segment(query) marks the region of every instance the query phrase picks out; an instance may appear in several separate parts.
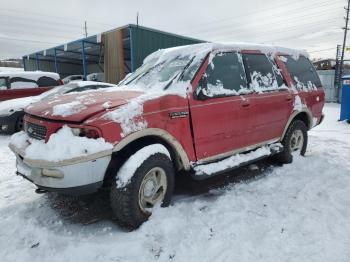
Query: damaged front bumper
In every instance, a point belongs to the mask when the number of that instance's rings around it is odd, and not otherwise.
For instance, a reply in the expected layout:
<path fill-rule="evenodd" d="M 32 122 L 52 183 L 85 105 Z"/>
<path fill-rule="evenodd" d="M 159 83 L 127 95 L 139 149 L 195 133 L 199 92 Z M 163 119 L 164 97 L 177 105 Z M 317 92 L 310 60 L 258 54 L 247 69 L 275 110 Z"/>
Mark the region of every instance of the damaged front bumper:
<path fill-rule="evenodd" d="M 56 192 L 71 195 L 79 195 L 92 193 L 97 191 L 102 185 L 106 171 L 111 159 L 111 151 L 105 151 L 90 155 L 57 162 L 42 160 L 34 160 L 25 158 L 23 151 L 19 149 L 12 144 L 8 145 L 16 156 L 16 160 L 17 174 L 22 176 L 34 184 L 39 188 L 48 191 Z"/>

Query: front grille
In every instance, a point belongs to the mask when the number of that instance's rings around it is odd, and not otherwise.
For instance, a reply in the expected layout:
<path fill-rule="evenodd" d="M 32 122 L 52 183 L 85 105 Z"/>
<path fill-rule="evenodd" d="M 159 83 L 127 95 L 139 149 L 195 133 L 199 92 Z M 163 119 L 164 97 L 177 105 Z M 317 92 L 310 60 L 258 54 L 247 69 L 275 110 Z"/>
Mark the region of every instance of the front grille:
<path fill-rule="evenodd" d="M 30 122 L 26 122 L 26 132 L 28 135 L 29 136 L 35 139 L 42 140 L 44 140 L 46 136 L 47 130 L 48 129 L 44 126 L 38 125 Z"/>

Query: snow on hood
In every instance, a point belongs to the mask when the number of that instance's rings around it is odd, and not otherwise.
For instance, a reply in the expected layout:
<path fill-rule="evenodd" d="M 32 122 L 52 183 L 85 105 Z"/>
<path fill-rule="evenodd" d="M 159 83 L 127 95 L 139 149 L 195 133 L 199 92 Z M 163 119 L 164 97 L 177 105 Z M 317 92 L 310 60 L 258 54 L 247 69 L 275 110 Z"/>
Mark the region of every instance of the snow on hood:
<path fill-rule="evenodd" d="M 75 122 L 81 122 L 96 114 L 106 110 L 106 106 L 108 103 L 108 108 L 114 108 L 125 104 L 130 100 L 141 95 L 143 93 L 139 91 L 123 91 L 115 90 L 115 86 L 111 88 L 106 88 L 111 91 L 102 90 L 86 91 L 83 93 L 73 93 L 65 94 L 57 98 L 57 97 L 50 98 L 33 104 L 26 108 L 26 112 L 33 115 L 49 119 L 60 120 L 67 120 Z"/>
<path fill-rule="evenodd" d="M 24 153 L 24 157 L 28 159 L 39 160 L 54 161 L 56 162 L 89 155 L 113 149 L 113 145 L 107 142 L 103 138 L 91 139 L 84 137 L 74 136 L 69 126 L 64 126 L 56 133 L 51 135 L 47 143 L 42 140 L 31 139 L 24 131 L 22 131 L 12 135 L 10 144 L 23 151 Z"/>
<path fill-rule="evenodd" d="M 32 103 L 36 102 L 37 101 L 41 99 L 37 96 L 32 96 L 30 97 L 26 97 L 8 100 L 1 102 L 0 103 L 0 116 L 5 116 L 13 114 L 15 112 L 22 111 L 26 107 Z"/>

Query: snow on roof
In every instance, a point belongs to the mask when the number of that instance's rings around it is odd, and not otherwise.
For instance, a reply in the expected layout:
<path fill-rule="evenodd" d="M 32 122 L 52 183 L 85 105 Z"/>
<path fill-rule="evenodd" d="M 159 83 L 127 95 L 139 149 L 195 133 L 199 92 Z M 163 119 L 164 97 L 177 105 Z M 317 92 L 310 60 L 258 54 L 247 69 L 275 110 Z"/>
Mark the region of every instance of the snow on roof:
<path fill-rule="evenodd" d="M 293 57 L 297 59 L 301 55 L 309 57 L 308 53 L 304 50 L 301 50 L 283 47 L 272 45 L 239 42 L 235 43 L 204 43 L 182 46 L 169 48 L 165 49 L 161 49 L 151 54 L 145 58 L 144 63 L 156 58 L 158 63 L 162 61 L 168 60 L 173 57 L 180 56 L 193 55 L 193 54 L 197 55 L 206 54 L 212 51 L 220 50 L 221 51 L 230 51 L 253 50 L 258 50 L 263 53 L 270 55 L 278 53 L 282 53 Z"/>
<path fill-rule="evenodd" d="M 22 72 L 25 70 L 23 68 L 11 67 L 0 67 L 0 72 L 15 72 L 13 71 Z"/>
<path fill-rule="evenodd" d="M 59 74 L 51 72 L 35 71 L 22 71 L 24 72 L 18 71 L 2 71 L 4 72 L 0 72 L 0 77 L 20 77 L 33 80 L 36 81 L 41 77 L 45 76 L 50 77 L 56 80 L 60 79 L 60 78 Z"/>

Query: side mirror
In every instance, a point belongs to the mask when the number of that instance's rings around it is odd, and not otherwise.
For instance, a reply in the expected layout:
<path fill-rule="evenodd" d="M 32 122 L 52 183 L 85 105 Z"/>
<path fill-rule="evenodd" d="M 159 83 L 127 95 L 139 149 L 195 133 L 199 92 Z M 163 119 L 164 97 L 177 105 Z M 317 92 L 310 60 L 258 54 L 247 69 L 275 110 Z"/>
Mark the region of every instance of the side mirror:
<path fill-rule="evenodd" d="M 206 100 L 207 98 L 207 87 L 208 89 L 207 77 L 203 76 L 199 81 L 198 86 L 195 92 L 195 98 L 199 100 Z"/>

